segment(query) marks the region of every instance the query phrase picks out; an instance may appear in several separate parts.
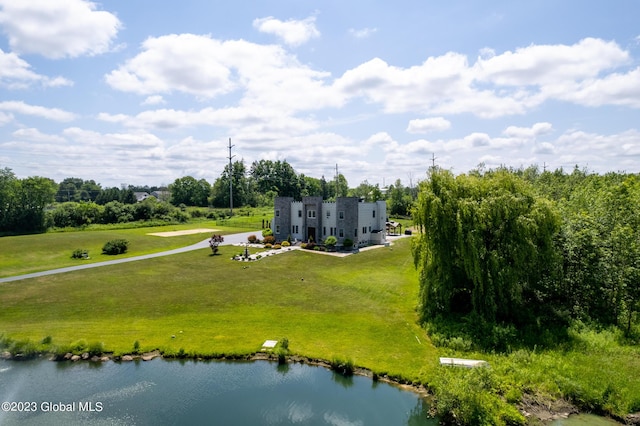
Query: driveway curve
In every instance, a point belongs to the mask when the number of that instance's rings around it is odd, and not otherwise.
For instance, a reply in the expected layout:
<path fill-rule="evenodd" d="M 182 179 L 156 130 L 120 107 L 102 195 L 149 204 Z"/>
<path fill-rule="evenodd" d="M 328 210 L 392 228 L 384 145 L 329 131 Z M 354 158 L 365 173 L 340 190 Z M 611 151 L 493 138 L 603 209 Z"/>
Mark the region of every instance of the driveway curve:
<path fill-rule="evenodd" d="M 209 238 L 198 243 L 177 249 L 131 257 L 100 262 L 91 263 L 49 270 L 20 275 L 2 278 L 0 278 L 0 283 L 4 283 L 32 278 L 36 278 L 44 276 L 75 271 L 136 261 L 177 254 L 197 250 L 205 248 L 209 248 Z M 219 245 L 228 245 L 241 244 L 247 242 L 247 238 L 251 235 L 255 235 L 262 231 L 254 231 L 242 233 L 232 234 L 224 236 L 224 242 Z"/>

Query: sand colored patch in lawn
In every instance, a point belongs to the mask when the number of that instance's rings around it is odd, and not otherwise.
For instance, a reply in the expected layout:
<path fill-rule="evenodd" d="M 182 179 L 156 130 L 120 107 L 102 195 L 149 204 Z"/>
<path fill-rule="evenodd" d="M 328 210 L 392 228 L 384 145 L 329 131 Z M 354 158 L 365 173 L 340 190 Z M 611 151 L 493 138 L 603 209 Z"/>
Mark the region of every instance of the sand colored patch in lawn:
<path fill-rule="evenodd" d="M 149 233 L 148 235 L 163 237 L 169 237 L 194 234 L 207 233 L 217 232 L 219 230 L 204 228 L 199 228 L 197 229 L 193 229 L 177 231 L 173 231 L 154 233 Z"/>

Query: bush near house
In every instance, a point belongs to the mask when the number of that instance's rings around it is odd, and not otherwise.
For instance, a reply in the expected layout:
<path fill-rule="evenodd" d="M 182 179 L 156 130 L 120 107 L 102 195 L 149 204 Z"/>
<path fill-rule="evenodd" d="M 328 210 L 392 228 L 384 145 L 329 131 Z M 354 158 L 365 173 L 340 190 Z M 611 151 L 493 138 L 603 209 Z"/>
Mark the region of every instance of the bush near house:
<path fill-rule="evenodd" d="M 263 243 L 266 244 L 274 244 L 276 241 L 275 237 L 272 235 L 268 235 L 263 238 Z"/>

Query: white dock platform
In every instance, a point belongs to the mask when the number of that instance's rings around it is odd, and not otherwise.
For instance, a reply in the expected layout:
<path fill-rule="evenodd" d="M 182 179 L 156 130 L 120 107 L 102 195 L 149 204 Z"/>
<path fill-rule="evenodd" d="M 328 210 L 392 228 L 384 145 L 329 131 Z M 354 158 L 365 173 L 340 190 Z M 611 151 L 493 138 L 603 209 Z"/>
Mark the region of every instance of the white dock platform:
<path fill-rule="evenodd" d="M 476 360 L 456 358 L 441 357 L 439 358 L 441 366 L 442 365 L 469 368 L 481 367 L 485 367 L 489 365 L 487 361 L 481 360 Z"/>

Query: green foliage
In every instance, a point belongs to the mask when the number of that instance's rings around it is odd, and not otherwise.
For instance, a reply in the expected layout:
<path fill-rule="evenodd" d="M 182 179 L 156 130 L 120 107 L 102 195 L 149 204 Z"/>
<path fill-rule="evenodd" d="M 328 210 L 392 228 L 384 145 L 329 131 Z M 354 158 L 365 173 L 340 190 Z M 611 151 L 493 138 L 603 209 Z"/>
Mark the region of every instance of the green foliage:
<path fill-rule="evenodd" d="M 354 372 L 355 366 L 354 361 L 349 358 L 345 359 L 338 357 L 333 357 L 330 362 L 331 369 L 345 376 L 352 376 Z"/>
<path fill-rule="evenodd" d="M 290 247 L 291 243 L 290 245 L 290 242 L 285 240 L 285 242 L 284 240 L 281 244 L 282 247 Z"/>
<path fill-rule="evenodd" d="M 0 234 L 15 234 L 41 232 L 47 228 L 45 209 L 53 201 L 58 186 L 50 179 L 42 177 L 31 177 L 23 179 L 18 179 L 9 168 L 0 169 L 0 217 Z"/>
<path fill-rule="evenodd" d="M 267 229 L 262 230 L 262 236 L 264 237 L 271 236 L 273 235 L 273 231 L 269 228 L 265 228 Z"/>
<path fill-rule="evenodd" d="M 324 244 L 327 246 L 335 246 L 337 243 L 337 237 L 333 236 L 329 236 L 325 239 Z"/>
<path fill-rule="evenodd" d="M 128 248 L 129 242 L 124 239 L 116 239 L 108 241 L 103 247 L 102 250 L 102 254 L 115 255 L 122 254 L 126 252 Z"/>
<path fill-rule="evenodd" d="M 550 203 L 533 195 L 533 191 L 524 181 L 509 173 L 500 171 L 480 177 L 473 175 L 454 176 L 449 172 L 433 168 L 429 179 L 422 184 L 413 219 L 422 231 L 414 246 L 414 261 L 420 273 L 421 297 L 421 315 L 425 320 L 447 312 L 475 313 L 487 322 L 502 321 L 524 323 L 537 313 L 531 311 L 550 297 L 547 287 L 558 262 L 553 240 L 559 229 L 558 216 Z"/>
<path fill-rule="evenodd" d="M 351 249 L 353 246 L 353 240 L 349 239 L 350 238 L 345 238 L 343 241 L 342 245 L 344 249 Z"/>
<path fill-rule="evenodd" d="M 140 349 L 140 344 L 138 340 L 136 340 L 133 345 L 133 353 L 135 354 L 139 353 Z"/>
<path fill-rule="evenodd" d="M 495 373 L 489 367 L 474 368 L 470 369 L 446 367 L 440 367 L 438 374 L 431 385 L 436 400 L 435 409 L 438 416 L 447 424 L 476 425 L 490 424 L 495 425 L 526 425 L 526 418 L 512 405 L 499 396 L 501 389 Z"/>
<path fill-rule="evenodd" d="M 71 257 L 71 258 L 76 259 L 87 259 L 88 257 L 88 250 L 84 249 L 75 249 L 72 254 Z"/>
<path fill-rule="evenodd" d="M 208 206 L 208 199 L 211 189 L 211 185 L 204 179 L 197 180 L 189 175 L 175 180 L 169 187 L 171 194 L 171 203 L 176 206 L 183 204 L 190 206 Z"/>

